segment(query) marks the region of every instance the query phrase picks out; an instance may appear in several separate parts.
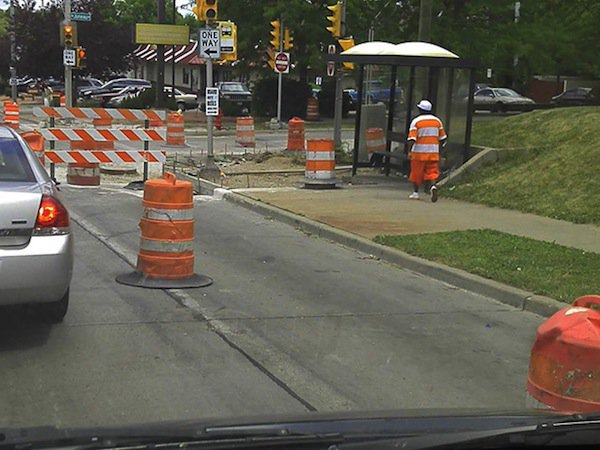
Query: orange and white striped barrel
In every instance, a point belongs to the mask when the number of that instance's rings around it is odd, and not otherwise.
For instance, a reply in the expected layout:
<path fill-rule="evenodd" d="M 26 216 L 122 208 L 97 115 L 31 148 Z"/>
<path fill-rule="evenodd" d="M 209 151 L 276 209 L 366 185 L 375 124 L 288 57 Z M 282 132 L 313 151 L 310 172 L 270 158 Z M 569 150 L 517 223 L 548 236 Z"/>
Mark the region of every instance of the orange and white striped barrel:
<path fill-rule="evenodd" d="M 318 121 L 320 120 L 319 111 L 319 100 L 313 97 L 308 98 L 307 107 L 306 120 L 309 121 Z"/>
<path fill-rule="evenodd" d="M 167 118 L 167 128 L 166 145 L 173 146 L 185 146 L 184 119 L 183 114 L 176 112 L 169 112 Z"/>
<path fill-rule="evenodd" d="M 10 100 L 6 100 L 3 104 L 4 108 L 4 121 L 9 127 L 13 128 L 18 129 L 20 122 L 19 107 L 18 103 L 14 102 Z"/>
<path fill-rule="evenodd" d="M 336 181 L 335 170 L 335 144 L 333 139 L 309 139 L 306 143 L 305 184 L 305 188 L 335 188 Z"/>
<path fill-rule="evenodd" d="M 98 163 L 90 163 L 82 162 L 78 163 L 68 164 L 67 171 L 67 183 L 72 185 L 83 186 L 100 186 L 100 168 Z"/>
<path fill-rule="evenodd" d="M 61 95 L 60 98 L 60 105 L 61 107 L 65 107 L 66 105 L 66 97 L 65 95 Z"/>
<path fill-rule="evenodd" d="M 294 117 L 288 121 L 288 136 L 287 151 L 305 151 L 305 122 L 301 119 L 297 117 Z"/>
<path fill-rule="evenodd" d="M 45 165 L 45 141 L 43 137 L 40 133 L 34 131 L 30 131 L 21 133 L 21 137 L 25 140 L 36 155 L 42 165 Z"/>
<path fill-rule="evenodd" d="M 382 128 L 368 128 L 367 131 L 366 142 L 367 150 L 369 155 L 375 152 L 384 152 L 386 147 L 386 140 L 385 142 L 384 132 Z"/>
<path fill-rule="evenodd" d="M 163 279 L 180 279 L 192 277 L 194 269 L 194 258 L 193 249 L 194 233 L 193 188 L 190 182 L 177 180 L 172 173 L 166 173 L 163 179 L 152 179 L 145 182 L 143 203 L 144 211 L 140 222 L 141 238 L 137 264 L 137 270 L 147 277 Z"/>
<path fill-rule="evenodd" d="M 238 117 L 236 120 L 236 143 L 243 147 L 255 147 L 255 137 L 254 118 L 250 116 L 246 117 Z"/>

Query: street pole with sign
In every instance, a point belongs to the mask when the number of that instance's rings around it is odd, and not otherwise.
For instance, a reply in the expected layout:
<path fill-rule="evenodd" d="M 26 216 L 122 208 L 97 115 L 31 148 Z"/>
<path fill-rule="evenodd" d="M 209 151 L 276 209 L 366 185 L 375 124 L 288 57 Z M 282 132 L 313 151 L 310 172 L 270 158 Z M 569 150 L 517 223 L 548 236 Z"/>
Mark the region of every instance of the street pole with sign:
<path fill-rule="evenodd" d="M 199 29 L 199 47 L 200 57 L 206 61 L 206 85 L 205 100 L 208 108 L 208 97 L 214 95 L 213 88 L 213 59 L 219 59 L 221 49 L 220 36 L 221 34 L 219 28 L 208 27 Z M 207 110 L 207 156 L 209 164 L 214 157 L 213 142 L 213 114 L 209 115 Z"/>
<path fill-rule="evenodd" d="M 64 67 L 66 107 L 73 107 L 73 100 L 72 77 L 72 66 L 68 64 L 65 64 Z M 65 24 L 71 24 L 71 0 L 65 0 L 64 4 L 64 8 Z"/>
<path fill-rule="evenodd" d="M 14 103 L 17 99 L 16 58 L 16 34 L 15 7 L 14 2 L 17 0 L 10 0 L 10 41 L 11 63 L 10 70 L 11 98 Z"/>

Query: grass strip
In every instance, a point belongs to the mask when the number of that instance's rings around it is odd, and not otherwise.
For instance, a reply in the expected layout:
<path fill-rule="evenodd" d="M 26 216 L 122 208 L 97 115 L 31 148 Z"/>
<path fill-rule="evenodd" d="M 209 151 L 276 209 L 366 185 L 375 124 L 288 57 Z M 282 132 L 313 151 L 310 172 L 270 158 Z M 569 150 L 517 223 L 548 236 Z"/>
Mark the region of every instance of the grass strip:
<path fill-rule="evenodd" d="M 580 295 L 600 293 L 600 254 L 588 252 L 548 242 L 530 239 L 493 230 L 484 229 L 412 235 L 382 235 L 374 237 L 375 242 L 402 250 L 412 255 L 464 270 L 477 275 L 569 303 Z"/>

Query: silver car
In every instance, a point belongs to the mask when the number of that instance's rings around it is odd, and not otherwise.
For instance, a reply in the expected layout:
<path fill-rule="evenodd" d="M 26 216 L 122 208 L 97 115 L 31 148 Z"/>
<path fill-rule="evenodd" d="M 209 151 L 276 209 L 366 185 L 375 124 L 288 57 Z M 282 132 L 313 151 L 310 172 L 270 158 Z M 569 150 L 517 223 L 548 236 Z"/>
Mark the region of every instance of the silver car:
<path fill-rule="evenodd" d="M 0 127 L 0 306 L 19 304 L 35 304 L 44 319 L 50 322 L 61 322 L 67 311 L 69 300 L 69 291 L 73 267 L 73 239 L 68 211 L 59 198 L 57 188 L 33 152 L 19 134 L 7 127 Z"/>
<path fill-rule="evenodd" d="M 507 88 L 484 88 L 474 92 L 474 110 L 488 110 L 494 112 L 521 111 L 530 111 L 534 109 L 536 105 L 533 99 L 523 96 L 511 89 Z"/>

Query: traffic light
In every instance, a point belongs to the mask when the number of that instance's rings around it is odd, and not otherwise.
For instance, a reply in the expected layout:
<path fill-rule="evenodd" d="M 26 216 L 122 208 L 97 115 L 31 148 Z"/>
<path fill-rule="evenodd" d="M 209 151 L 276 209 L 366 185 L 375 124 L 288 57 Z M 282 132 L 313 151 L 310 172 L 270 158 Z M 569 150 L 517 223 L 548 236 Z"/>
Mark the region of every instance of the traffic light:
<path fill-rule="evenodd" d="M 287 27 L 284 31 L 284 49 L 285 51 L 289 51 L 294 46 L 293 41 L 294 39 L 290 32 L 288 28 Z"/>
<path fill-rule="evenodd" d="M 281 24 L 280 20 L 275 20 L 270 22 L 271 25 L 273 29 L 272 29 L 270 33 L 272 37 L 270 41 L 271 46 L 276 49 L 280 50 L 281 28 Z"/>
<path fill-rule="evenodd" d="M 338 42 L 340 46 L 342 51 L 348 50 L 349 49 L 355 46 L 355 42 L 353 38 L 349 37 L 350 38 L 342 38 L 338 39 Z M 352 70 L 354 69 L 354 64 L 352 63 L 343 63 L 343 66 L 345 69 Z"/>
<path fill-rule="evenodd" d="M 327 6 L 327 7 L 331 12 L 332 16 L 327 16 L 328 21 L 332 24 L 326 28 L 336 38 L 341 36 L 342 20 L 342 3 L 338 1 L 335 5 Z"/>
<path fill-rule="evenodd" d="M 196 0 L 196 5 L 193 9 L 193 11 L 199 21 L 212 21 L 217 20 L 218 12 L 218 0 Z"/>
<path fill-rule="evenodd" d="M 69 24 L 67 24 L 63 26 L 63 38 L 64 46 L 68 48 L 72 47 L 74 44 L 74 39 L 73 26 Z"/>
<path fill-rule="evenodd" d="M 76 50 L 76 68 L 82 69 L 87 67 L 87 53 L 86 49 L 82 47 L 78 47 Z"/>

